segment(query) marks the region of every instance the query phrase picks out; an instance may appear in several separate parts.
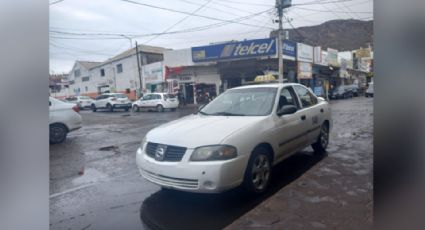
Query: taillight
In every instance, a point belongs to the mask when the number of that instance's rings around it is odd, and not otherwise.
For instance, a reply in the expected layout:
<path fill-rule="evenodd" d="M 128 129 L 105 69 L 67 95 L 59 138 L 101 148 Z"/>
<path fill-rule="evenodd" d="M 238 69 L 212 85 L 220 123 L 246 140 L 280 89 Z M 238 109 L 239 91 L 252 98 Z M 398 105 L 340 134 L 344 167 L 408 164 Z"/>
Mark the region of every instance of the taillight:
<path fill-rule="evenodd" d="M 78 105 L 74 105 L 76 106 L 72 107 L 73 110 L 78 113 L 80 112 L 80 107 Z"/>

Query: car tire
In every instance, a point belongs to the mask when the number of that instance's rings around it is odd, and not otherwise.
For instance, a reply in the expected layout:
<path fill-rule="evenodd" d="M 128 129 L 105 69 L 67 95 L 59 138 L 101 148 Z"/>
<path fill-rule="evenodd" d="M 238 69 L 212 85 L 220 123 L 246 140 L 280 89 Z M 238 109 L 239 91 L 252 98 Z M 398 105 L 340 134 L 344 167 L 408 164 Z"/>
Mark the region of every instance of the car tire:
<path fill-rule="evenodd" d="M 97 109 L 94 103 L 93 105 L 92 103 L 91 108 L 94 113 L 95 111 L 96 113 Z"/>
<path fill-rule="evenodd" d="M 248 162 L 247 167 L 245 171 L 244 180 L 243 184 L 245 189 L 252 194 L 260 194 L 266 191 L 270 182 L 271 178 L 272 167 L 271 160 L 271 153 L 265 148 L 261 147 L 257 147 L 253 152 Z"/>
<path fill-rule="evenodd" d="M 135 112 L 139 112 L 140 110 L 139 106 L 135 105 L 133 107 L 133 111 Z"/>
<path fill-rule="evenodd" d="M 52 144 L 58 144 L 63 142 L 64 141 L 65 141 L 68 131 L 68 130 L 65 125 L 61 124 L 53 124 L 49 126 L 49 142 Z"/>
<path fill-rule="evenodd" d="M 114 110 L 112 105 L 108 103 L 106 106 L 106 107 L 109 112 L 113 112 L 113 110 Z"/>
<path fill-rule="evenodd" d="M 329 126 L 327 123 L 323 123 L 320 129 L 320 133 L 316 141 L 316 142 L 311 145 L 314 150 L 315 153 L 317 154 L 321 154 L 325 153 L 329 142 Z"/>
<path fill-rule="evenodd" d="M 163 106 L 159 104 L 159 105 L 156 106 L 157 113 L 158 112 L 163 112 L 164 110 Z"/>
<path fill-rule="evenodd" d="M 130 109 L 130 107 L 126 107 L 125 110 L 127 113 Z"/>

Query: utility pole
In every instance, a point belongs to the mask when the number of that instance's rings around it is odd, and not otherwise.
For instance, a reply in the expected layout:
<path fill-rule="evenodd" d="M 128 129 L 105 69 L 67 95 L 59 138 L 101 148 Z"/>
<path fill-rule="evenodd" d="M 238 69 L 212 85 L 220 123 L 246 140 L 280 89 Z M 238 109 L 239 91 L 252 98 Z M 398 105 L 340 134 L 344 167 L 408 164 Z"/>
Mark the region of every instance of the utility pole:
<path fill-rule="evenodd" d="M 282 39 L 283 31 L 283 25 L 282 21 L 283 15 L 283 9 L 287 8 L 291 6 L 291 0 L 276 0 L 276 7 L 278 11 L 279 22 L 278 37 L 277 50 L 278 48 L 279 74 L 278 82 L 283 84 L 283 76 L 284 72 L 283 65 L 283 53 L 282 55 L 283 47 Z"/>
<path fill-rule="evenodd" d="M 139 54 L 137 40 L 135 44 L 136 45 L 136 49 L 137 65 L 138 70 L 139 84 L 139 96 L 141 95 L 142 91 L 142 85 L 143 87 L 141 73 L 140 65 Z"/>

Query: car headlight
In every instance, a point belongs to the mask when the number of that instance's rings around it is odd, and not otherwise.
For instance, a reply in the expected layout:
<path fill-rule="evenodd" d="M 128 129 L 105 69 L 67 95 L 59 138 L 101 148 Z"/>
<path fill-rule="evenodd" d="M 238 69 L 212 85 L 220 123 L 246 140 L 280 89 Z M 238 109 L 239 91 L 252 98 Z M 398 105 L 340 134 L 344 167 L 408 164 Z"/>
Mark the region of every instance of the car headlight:
<path fill-rule="evenodd" d="M 190 158 L 191 161 L 208 161 L 225 160 L 235 158 L 237 155 L 237 150 L 235 147 L 227 145 L 214 145 L 212 146 L 204 146 L 196 148 L 192 154 Z"/>
<path fill-rule="evenodd" d="M 142 141 L 141 144 L 140 149 L 141 147 L 142 151 L 147 141 L 146 136 L 145 136 Z"/>

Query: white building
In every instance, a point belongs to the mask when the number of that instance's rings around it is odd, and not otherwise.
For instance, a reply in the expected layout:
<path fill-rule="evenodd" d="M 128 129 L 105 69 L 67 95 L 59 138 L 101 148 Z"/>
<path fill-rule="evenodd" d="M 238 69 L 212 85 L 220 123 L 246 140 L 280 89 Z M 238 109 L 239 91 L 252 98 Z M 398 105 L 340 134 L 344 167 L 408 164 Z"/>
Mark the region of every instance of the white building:
<path fill-rule="evenodd" d="M 143 66 L 152 63 L 163 61 L 163 52 L 168 49 L 152 46 L 138 45 L 140 68 L 140 78 L 139 76 L 137 62 L 136 48 L 130 49 L 122 53 L 103 62 L 98 62 L 76 61 L 69 75 L 69 90 L 72 94 L 66 96 L 81 95 L 86 95 L 91 97 L 95 97 L 100 94 L 106 92 L 115 92 L 124 93 L 128 95 L 130 99 L 137 99 L 140 87 L 140 79 L 141 77 L 143 91 L 151 91 L 146 89 L 143 73 Z M 156 82 L 160 84 L 162 82 Z"/>

